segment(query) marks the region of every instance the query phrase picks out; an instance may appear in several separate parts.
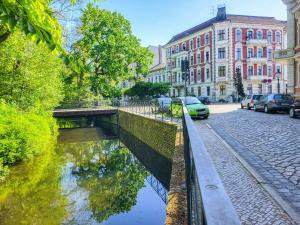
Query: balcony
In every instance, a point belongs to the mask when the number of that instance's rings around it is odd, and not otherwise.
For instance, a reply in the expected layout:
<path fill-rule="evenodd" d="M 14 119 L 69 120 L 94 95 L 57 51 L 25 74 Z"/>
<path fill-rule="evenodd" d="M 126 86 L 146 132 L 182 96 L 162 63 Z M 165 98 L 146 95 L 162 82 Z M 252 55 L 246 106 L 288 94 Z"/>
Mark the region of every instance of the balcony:
<path fill-rule="evenodd" d="M 188 55 L 188 50 L 178 50 L 180 51 L 176 51 L 172 52 L 172 56 L 184 56 Z"/>
<path fill-rule="evenodd" d="M 268 40 L 266 39 L 248 39 L 247 41 L 247 45 L 252 46 L 267 46 L 268 42 Z"/>
<path fill-rule="evenodd" d="M 247 63 L 258 64 L 266 64 L 268 60 L 267 58 L 253 57 L 248 57 L 247 59 Z"/>
<path fill-rule="evenodd" d="M 274 58 L 276 61 L 277 62 L 286 62 L 290 59 L 294 57 L 295 53 L 294 49 L 285 49 L 283 50 L 278 50 L 274 52 Z"/>

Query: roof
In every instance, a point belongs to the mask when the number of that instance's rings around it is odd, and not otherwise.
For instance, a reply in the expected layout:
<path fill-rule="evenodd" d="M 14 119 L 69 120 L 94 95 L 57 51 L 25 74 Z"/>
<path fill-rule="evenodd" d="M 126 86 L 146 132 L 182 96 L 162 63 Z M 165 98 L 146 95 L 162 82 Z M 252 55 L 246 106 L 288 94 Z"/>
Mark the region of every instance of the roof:
<path fill-rule="evenodd" d="M 226 19 L 221 19 L 221 20 L 216 17 L 215 17 L 187 30 L 176 35 L 172 37 L 170 41 L 167 44 L 177 41 L 183 38 L 195 33 L 208 27 L 215 23 L 220 22 L 229 21 L 237 23 L 245 23 L 250 24 L 259 23 L 265 25 L 282 25 L 286 26 L 287 22 L 285 21 L 277 20 L 277 19 L 273 17 L 253 16 L 243 15 L 239 15 L 227 14 Z"/>
<path fill-rule="evenodd" d="M 159 64 L 157 65 L 156 65 L 151 68 L 150 67 L 150 72 L 152 72 L 163 69 L 167 66 L 164 64 Z"/>

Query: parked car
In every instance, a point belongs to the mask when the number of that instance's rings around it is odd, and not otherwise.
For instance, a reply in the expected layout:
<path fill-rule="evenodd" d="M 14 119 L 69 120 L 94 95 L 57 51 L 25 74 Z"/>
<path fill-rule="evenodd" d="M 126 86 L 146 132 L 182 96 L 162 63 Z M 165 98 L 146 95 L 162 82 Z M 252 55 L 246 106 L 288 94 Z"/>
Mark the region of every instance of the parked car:
<path fill-rule="evenodd" d="M 255 94 L 251 94 L 253 95 L 248 95 L 242 100 L 241 105 L 241 109 L 246 108 L 249 110 L 254 107 L 255 102 L 263 95 Z"/>
<path fill-rule="evenodd" d="M 188 111 L 190 116 L 194 119 L 199 118 L 205 118 L 205 119 L 209 117 L 209 110 L 207 106 L 203 104 L 195 97 L 187 96 L 189 97 L 180 97 L 173 100 L 172 111 L 173 115 L 177 115 L 177 117 L 179 113 L 181 117 L 182 112 L 181 107 L 182 109 L 182 103 L 184 103 Z"/>
<path fill-rule="evenodd" d="M 295 101 L 290 107 L 289 114 L 289 116 L 292 118 L 296 118 L 294 117 L 300 116 L 300 100 Z"/>
<path fill-rule="evenodd" d="M 270 95 L 265 95 L 259 98 L 255 104 L 254 105 L 254 111 L 263 111 L 267 113 L 279 111 L 287 111 L 287 113 L 290 109 L 290 105 L 293 103 L 293 99 L 291 95 L 285 94 L 268 94 Z"/>
<path fill-rule="evenodd" d="M 172 100 L 171 98 L 167 97 L 160 97 L 153 100 L 153 101 L 157 106 L 158 111 L 161 112 L 167 112 L 169 111 Z"/>
<path fill-rule="evenodd" d="M 210 103 L 209 97 L 205 96 L 199 96 L 198 98 L 200 102 L 206 105 L 209 105 Z"/>

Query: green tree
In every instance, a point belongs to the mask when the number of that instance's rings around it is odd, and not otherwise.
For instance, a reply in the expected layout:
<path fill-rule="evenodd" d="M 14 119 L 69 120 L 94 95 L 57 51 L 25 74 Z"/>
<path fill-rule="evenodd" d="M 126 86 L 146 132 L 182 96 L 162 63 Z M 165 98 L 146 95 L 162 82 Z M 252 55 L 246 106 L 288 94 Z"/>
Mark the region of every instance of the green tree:
<path fill-rule="evenodd" d="M 26 111 L 34 110 L 39 111 L 45 111 L 50 110 L 57 105 L 62 98 L 62 89 L 61 74 L 64 67 L 62 61 L 54 53 L 49 50 L 42 44 L 38 46 L 19 32 L 17 32 L 12 35 L 10 39 L 0 45 L 0 99 L 4 100 L 8 103 L 16 105 L 20 109 Z"/>
<path fill-rule="evenodd" d="M 65 6 L 68 1 L 73 5 L 78 1 L 74 0 L 17 0 L 0 0 L 0 43 L 5 41 L 17 28 L 29 36 L 38 43 L 41 41 L 45 42 L 50 49 L 59 48 L 57 49 L 62 50 L 62 34 L 61 27 L 56 17 L 60 13 L 55 10 L 60 5 Z"/>
<path fill-rule="evenodd" d="M 140 42 L 132 33 L 130 22 L 123 17 L 122 15 L 95 7 L 89 4 L 83 12 L 81 19 L 82 24 L 80 30 L 82 38 L 73 45 L 70 56 L 65 58 L 66 63 L 71 63 L 71 67 L 78 77 L 78 85 L 79 87 L 86 78 L 90 83 L 91 90 L 95 95 L 110 96 L 116 91 L 115 87 L 120 81 L 134 76 L 135 74 L 146 73 L 152 61 L 153 57 L 152 53 L 146 48 L 141 47 Z"/>
<path fill-rule="evenodd" d="M 236 89 L 238 96 L 242 97 L 243 99 L 245 96 L 245 94 L 243 85 L 241 72 L 239 68 L 237 68 L 236 71 L 234 79 L 234 85 Z"/>
<path fill-rule="evenodd" d="M 170 86 L 168 83 L 155 83 L 139 81 L 131 88 L 125 91 L 124 94 L 130 96 L 136 96 L 142 99 L 146 97 L 161 95 L 163 95 L 169 92 Z"/>

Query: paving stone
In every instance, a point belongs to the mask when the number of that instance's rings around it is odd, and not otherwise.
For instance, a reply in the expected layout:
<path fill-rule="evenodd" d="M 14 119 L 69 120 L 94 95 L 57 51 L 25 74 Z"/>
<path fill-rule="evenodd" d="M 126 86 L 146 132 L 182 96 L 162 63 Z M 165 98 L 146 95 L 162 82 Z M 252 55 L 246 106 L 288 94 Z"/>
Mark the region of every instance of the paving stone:
<path fill-rule="evenodd" d="M 295 119 L 289 118 L 287 114 L 280 113 L 278 114 L 268 114 L 245 110 L 238 109 L 240 105 L 211 105 L 210 108 L 212 114 L 209 119 L 205 121 L 245 160 L 275 189 L 282 198 L 286 200 L 295 211 L 300 214 L 300 209 L 299 205 L 300 201 L 300 146 L 300 119 Z"/>
<path fill-rule="evenodd" d="M 230 151 L 212 132 L 205 124 L 205 121 L 197 121 L 196 124 L 199 130 L 200 134 L 221 178 L 225 188 L 240 218 L 243 225 L 275 225 L 273 224 L 291 225 L 295 224 L 288 216 L 273 200 L 249 173 L 245 169 Z"/>

